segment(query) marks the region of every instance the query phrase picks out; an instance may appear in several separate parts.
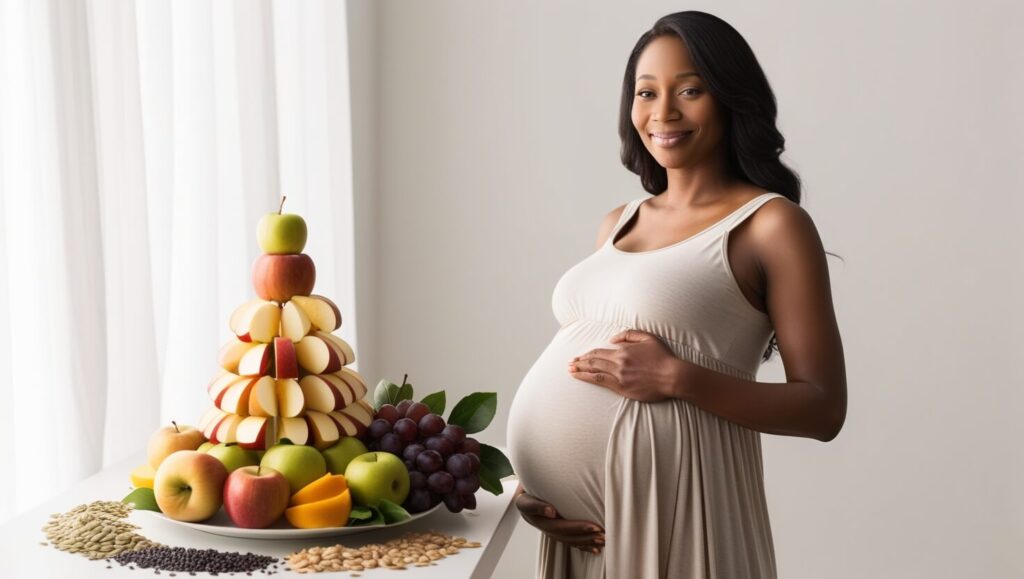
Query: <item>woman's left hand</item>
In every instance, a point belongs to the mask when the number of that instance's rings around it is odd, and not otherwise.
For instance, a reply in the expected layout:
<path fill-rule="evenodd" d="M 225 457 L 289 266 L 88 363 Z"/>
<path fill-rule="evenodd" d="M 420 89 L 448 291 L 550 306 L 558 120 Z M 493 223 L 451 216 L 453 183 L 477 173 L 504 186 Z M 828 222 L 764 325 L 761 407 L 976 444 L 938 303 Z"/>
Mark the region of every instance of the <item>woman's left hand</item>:
<path fill-rule="evenodd" d="M 618 349 L 594 349 L 569 361 L 569 371 L 575 378 L 610 389 L 628 398 L 646 402 L 656 402 L 675 397 L 674 393 L 683 361 L 675 356 L 657 336 L 638 330 L 627 330 L 611 338 L 611 344 L 622 344 Z"/>

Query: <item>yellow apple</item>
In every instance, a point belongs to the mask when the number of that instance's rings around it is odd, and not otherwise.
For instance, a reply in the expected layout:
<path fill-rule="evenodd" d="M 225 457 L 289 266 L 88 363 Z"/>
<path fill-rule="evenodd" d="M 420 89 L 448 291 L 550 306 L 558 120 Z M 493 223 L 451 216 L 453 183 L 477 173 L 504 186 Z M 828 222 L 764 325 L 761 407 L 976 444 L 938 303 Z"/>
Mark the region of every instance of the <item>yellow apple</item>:
<path fill-rule="evenodd" d="M 149 441 L 147 449 L 147 455 L 149 463 L 156 470 L 167 456 L 178 450 L 196 450 L 206 439 L 201 431 L 192 426 L 180 425 L 172 421 L 172 425 L 161 428 L 152 435 Z"/>

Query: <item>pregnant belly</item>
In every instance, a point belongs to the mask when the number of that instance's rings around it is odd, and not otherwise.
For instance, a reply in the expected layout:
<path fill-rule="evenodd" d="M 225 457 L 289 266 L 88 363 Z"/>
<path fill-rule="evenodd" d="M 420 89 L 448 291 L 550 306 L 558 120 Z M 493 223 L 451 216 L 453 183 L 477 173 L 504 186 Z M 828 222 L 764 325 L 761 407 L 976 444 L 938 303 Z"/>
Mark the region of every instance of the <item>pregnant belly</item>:
<path fill-rule="evenodd" d="M 569 374 L 568 363 L 571 358 L 598 347 L 614 347 L 607 341 L 624 328 L 602 322 L 578 321 L 562 327 L 522 380 L 510 407 L 507 437 L 510 460 L 526 491 L 554 505 L 561 516 L 571 519 L 585 519 L 603 524 L 604 470 L 609 435 L 623 398 L 613 391 L 576 379 Z"/>

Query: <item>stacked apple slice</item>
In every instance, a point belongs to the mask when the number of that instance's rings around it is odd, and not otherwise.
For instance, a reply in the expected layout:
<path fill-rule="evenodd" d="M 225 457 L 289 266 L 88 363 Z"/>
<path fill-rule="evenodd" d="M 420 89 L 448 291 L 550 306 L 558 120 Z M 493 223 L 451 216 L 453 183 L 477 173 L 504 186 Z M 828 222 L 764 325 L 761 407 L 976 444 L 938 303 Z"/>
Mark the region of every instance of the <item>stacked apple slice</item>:
<path fill-rule="evenodd" d="M 230 317 L 229 325 L 235 337 L 221 348 L 218 361 L 223 370 L 206 388 L 214 406 L 203 415 L 199 426 L 206 438 L 215 443 L 236 442 L 245 448 L 267 449 L 282 438 L 323 449 L 332 445 L 344 436 L 361 436 L 373 419 L 373 407 L 364 399 L 368 387 L 358 372 L 346 367 L 355 361 L 355 353 L 347 342 L 332 333 L 340 328 L 342 320 L 338 307 L 328 298 L 311 294 L 315 279 L 315 267 L 309 256 L 301 253 L 306 239 L 305 222 L 297 215 L 279 213 L 262 217 L 258 230 L 258 240 L 264 252 L 253 266 L 253 283 L 259 297 L 239 306 Z"/>

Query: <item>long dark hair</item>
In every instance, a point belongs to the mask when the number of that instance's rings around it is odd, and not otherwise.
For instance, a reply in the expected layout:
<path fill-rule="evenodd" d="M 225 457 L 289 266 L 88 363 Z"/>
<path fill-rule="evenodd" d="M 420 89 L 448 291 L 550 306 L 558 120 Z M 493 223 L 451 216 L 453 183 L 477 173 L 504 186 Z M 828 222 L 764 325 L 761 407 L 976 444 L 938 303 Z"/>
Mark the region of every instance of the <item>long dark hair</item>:
<path fill-rule="evenodd" d="M 684 11 L 663 16 L 638 40 L 628 59 L 622 88 L 619 123 L 622 164 L 640 177 L 643 189 L 656 196 L 667 189 L 667 172 L 648 151 L 632 123 L 631 113 L 634 96 L 637 61 L 645 48 L 655 38 L 666 35 L 675 35 L 684 42 L 700 76 L 722 112 L 727 158 L 727 169 L 731 176 L 784 196 L 799 205 L 801 197 L 801 180 L 795 172 L 779 160 L 786 140 L 776 126 L 777 108 L 776 99 L 765 75 L 748 43 L 733 27 L 716 16 L 698 11 Z M 769 361 L 773 350 L 778 351 L 778 342 L 773 332 L 762 361 Z"/>

